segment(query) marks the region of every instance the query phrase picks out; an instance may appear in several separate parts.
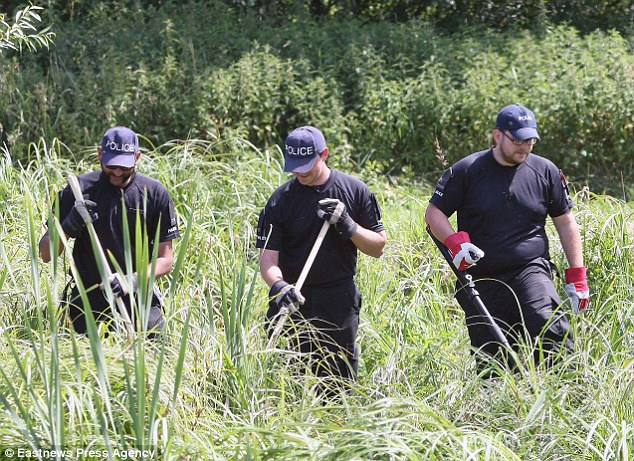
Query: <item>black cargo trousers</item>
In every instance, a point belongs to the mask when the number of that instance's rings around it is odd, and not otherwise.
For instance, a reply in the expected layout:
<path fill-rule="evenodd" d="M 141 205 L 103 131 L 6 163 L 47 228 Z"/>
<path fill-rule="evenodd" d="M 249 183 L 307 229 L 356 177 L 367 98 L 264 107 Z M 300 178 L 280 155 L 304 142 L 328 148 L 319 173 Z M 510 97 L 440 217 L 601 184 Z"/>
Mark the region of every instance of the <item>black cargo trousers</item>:
<path fill-rule="evenodd" d="M 328 287 L 316 287 L 306 286 L 300 291 L 305 298 L 305 303 L 285 323 L 284 334 L 290 337 L 292 346 L 308 357 L 312 370 L 317 376 L 324 377 L 335 376 L 355 380 L 358 367 L 358 350 L 356 342 L 362 298 L 354 278 Z M 267 314 L 267 328 L 270 336 L 276 324 L 278 311 L 277 305 L 271 300 Z"/>
<path fill-rule="evenodd" d="M 521 342 L 531 342 L 535 348 L 535 362 L 546 360 L 548 364 L 560 351 L 562 347 L 574 351 L 574 343 L 569 321 L 564 312 L 565 305 L 556 291 L 553 281 L 556 269 L 552 262 L 544 258 L 539 258 L 518 269 L 507 273 L 474 277 L 476 288 L 483 302 L 496 322 L 507 338 L 512 348 L 517 351 Z M 456 298 L 464 311 L 472 347 L 477 351 L 481 351 L 490 356 L 499 356 L 502 347 L 496 340 L 486 322 L 470 300 L 467 293 L 458 282 L 456 286 Z"/>

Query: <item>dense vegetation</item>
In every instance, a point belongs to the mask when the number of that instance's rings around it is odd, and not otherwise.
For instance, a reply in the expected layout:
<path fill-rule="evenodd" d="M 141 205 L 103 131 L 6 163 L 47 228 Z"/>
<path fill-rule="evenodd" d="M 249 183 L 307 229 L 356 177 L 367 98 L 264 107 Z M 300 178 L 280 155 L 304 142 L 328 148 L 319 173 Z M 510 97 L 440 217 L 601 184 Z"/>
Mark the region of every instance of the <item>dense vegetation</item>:
<path fill-rule="evenodd" d="M 23 55 L 4 49 L 0 59 L 0 231 L 0 459 L 16 459 L 17 449 L 34 450 L 22 459 L 45 459 L 36 449 L 69 450 L 68 459 L 125 459 L 126 450 L 146 449 L 166 460 L 531 460 L 629 460 L 634 449 L 634 363 L 631 356 L 634 343 L 634 208 L 625 199 L 633 192 L 628 178 L 634 162 L 634 64 L 629 1 L 490 1 L 483 10 L 476 1 L 346 0 L 111 1 L 49 0 L 44 20 L 54 22 L 55 42 L 51 49 Z M 530 344 L 518 355 L 523 369 L 488 381 L 477 376 L 461 311 L 453 299 L 453 275 L 425 233 L 422 215 L 432 188 L 424 173 L 434 178 L 446 163 L 487 145 L 497 108 L 516 100 L 536 110 L 543 139 L 536 150 L 559 162 L 568 171 L 583 236 L 593 307 L 583 315 L 572 317 L 577 349 L 549 371 L 532 365 Z M 289 128 L 306 122 L 320 126 L 328 137 L 334 165 L 353 170 L 377 192 L 390 242 L 381 260 L 361 257 L 358 279 L 363 295 L 360 373 L 352 393 L 325 399 L 317 394 L 318 378 L 303 374 L 296 358 L 280 344 L 268 349 L 263 326 L 267 290 L 258 276 L 254 232 L 257 214 L 274 188 L 286 180 L 278 146 Z M 158 342 L 90 328 L 87 336 L 74 335 L 58 305 L 73 262 L 68 251 L 51 264 L 41 264 L 36 249 L 56 191 L 65 185 L 68 172 L 82 173 L 98 167 L 95 146 L 109 125 L 127 124 L 143 134 L 140 170 L 166 183 L 175 201 L 183 236 L 175 242 L 176 265 L 171 275 L 159 281 L 166 300 L 167 338 Z M 563 251 L 554 237 L 552 255 L 560 270 L 565 267 Z M 617 197 L 599 194 L 597 176 L 609 175 L 605 187 Z"/>
<path fill-rule="evenodd" d="M 171 139 L 227 140 L 238 135 L 260 147 L 278 145 L 291 127 L 310 122 L 322 128 L 339 159 L 380 171 L 420 174 L 440 170 L 446 163 L 487 146 L 497 110 L 508 103 L 520 102 L 534 109 L 539 121 L 543 140 L 536 150 L 556 161 L 569 174 L 601 190 L 602 185 L 593 181 L 596 175 L 613 177 L 633 171 L 634 159 L 634 54 L 626 34 L 608 30 L 594 30 L 582 35 L 571 26 L 543 24 L 538 28 L 486 29 L 478 25 L 444 28 L 419 19 L 395 23 L 334 14 L 318 18 L 301 8 L 302 1 L 282 14 L 258 15 L 256 6 L 239 9 L 236 2 L 155 3 L 131 2 L 74 2 L 51 12 L 58 37 L 50 53 L 0 57 L 0 124 L 16 158 L 28 158 L 27 143 L 40 137 L 61 139 L 75 153 L 95 143 L 108 125 L 129 124 L 156 145 Z M 620 193 L 622 188 L 610 183 L 610 191 Z"/>
<path fill-rule="evenodd" d="M 537 29 L 546 25 L 567 23 L 583 32 L 590 32 L 596 29 L 613 29 L 622 32 L 632 32 L 634 17 L 634 6 L 627 0 L 497 0 L 485 2 L 477 0 L 455 0 L 449 1 L 427 0 L 222 0 L 199 0 L 194 3 L 207 8 L 222 5 L 242 14 L 249 14 L 261 19 L 273 17 L 284 20 L 310 17 L 318 20 L 355 18 L 370 22 L 382 21 L 405 22 L 415 19 L 423 20 L 446 30 L 452 30 L 458 27 L 477 25 L 499 30 L 516 27 Z M 114 3 L 124 4 L 136 9 L 154 8 L 171 4 L 183 4 L 172 0 L 126 0 L 122 2 L 83 0 L 47 0 L 45 4 L 53 16 L 65 21 L 72 20 Z M 7 0 L 2 3 L 8 12 L 24 4 L 23 0 Z"/>
<path fill-rule="evenodd" d="M 24 168 L 14 168 L 7 154 L 0 159 L 0 193 L 9 198 L 0 203 L 0 386 L 0 447 L 87 449 L 102 450 L 113 455 L 127 449 L 159 450 L 165 460 L 468 460 L 628 460 L 634 446 L 633 404 L 634 368 L 631 353 L 634 336 L 633 212 L 631 204 L 585 192 L 576 193 L 577 215 L 583 231 L 594 308 L 582 316 L 572 317 L 578 350 L 549 371 L 532 366 L 530 344 L 520 356 L 524 371 L 488 381 L 477 377 L 461 312 L 452 298 L 452 274 L 424 232 L 423 211 L 431 190 L 427 184 L 399 186 L 388 180 L 364 174 L 383 207 L 390 242 L 381 260 L 361 257 L 358 281 L 364 296 L 360 334 L 361 358 L 359 379 L 352 394 L 325 401 L 316 394 L 317 378 L 302 374 L 295 357 L 283 349 L 283 341 L 268 349 L 263 326 L 267 290 L 257 274 L 253 232 L 258 212 L 273 188 L 284 180 L 279 151 L 264 152 L 236 140 L 224 144 L 222 158 L 210 155 L 218 147 L 199 140 L 161 146 L 141 159 L 140 170 L 163 181 L 174 196 L 184 236 L 176 241 L 177 263 L 173 274 L 161 284 L 166 297 L 167 340 L 156 344 L 139 337 L 130 344 L 123 333 L 104 337 L 103 330 L 89 330 L 88 338 L 77 336 L 67 326 L 58 304 L 73 261 L 67 253 L 53 264 L 41 264 L 36 251 L 53 192 L 64 186 L 68 171 L 83 172 L 95 168 L 95 154 L 78 163 L 66 159 L 74 154 L 58 144 L 33 147 L 33 162 Z M 563 269 L 564 254 L 554 238 L 554 261 Z"/>

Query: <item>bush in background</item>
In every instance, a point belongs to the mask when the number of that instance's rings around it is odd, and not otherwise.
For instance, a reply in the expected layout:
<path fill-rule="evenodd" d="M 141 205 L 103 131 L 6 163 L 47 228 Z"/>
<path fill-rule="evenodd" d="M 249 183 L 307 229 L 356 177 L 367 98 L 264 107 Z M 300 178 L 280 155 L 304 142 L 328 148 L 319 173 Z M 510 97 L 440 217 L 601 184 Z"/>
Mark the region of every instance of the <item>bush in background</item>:
<path fill-rule="evenodd" d="M 0 124 L 4 127 L 14 158 L 28 158 L 27 144 L 40 137 L 61 139 L 76 153 L 94 146 L 108 126 L 124 123 L 145 136 L 154 146 L 171 139 L 193 138 L 220 141 L 237 135 L 264 149 L 279 145 L 292 127 L 309 123 L 322 127 L 333 150 L 333 160 L 381 172 L 435 174 L 450 162 L 488 146 L 497 110 L 516 101 L 535 110 L 543 140 L 535 150 L 557 162 L 570 175 L 584 178 L 632 171 L 634 159 L 634 54 L 626 38 L 619 33 L 595 31 L 585 35 L 568 26 L 547 26 L 535 31 L 498 32 L 490 29 L 465 27 L 450 34 L 425 22 L 368 22 L 335 14 L 317 20 L 296 4 L 284 17 L 276 14 L 264 17 L 229 2 L 148 3 L 132 2 L 77 2 L 75 11 L 53 7 L 50 13 L 66 20 L 55 24 L 56 44 L 49 54 L 0 57 Z"/>

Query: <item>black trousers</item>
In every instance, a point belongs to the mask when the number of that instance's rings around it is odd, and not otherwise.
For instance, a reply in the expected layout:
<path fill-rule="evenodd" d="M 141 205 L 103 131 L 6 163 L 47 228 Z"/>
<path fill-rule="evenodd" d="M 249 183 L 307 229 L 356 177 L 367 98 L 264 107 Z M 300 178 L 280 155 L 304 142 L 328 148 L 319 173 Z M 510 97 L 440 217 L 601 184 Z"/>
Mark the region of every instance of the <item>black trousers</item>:
<path fill-rule="evenodd" d="M 538 363 L 543 360 L 551 360 L 562 347 L 571 351 L 575 349 L 569 321 L 563 312 L 561 299 L 556 291 L 553 280 L 556 269 L 550 261 L 540 258 L 515 271 L 489 277 L 479 276 L 474 282 L 483 302 L 507 338 L 512 348 L 518 350 L 519 342 L 539 344 L 535 351 L 535 359 Z M 456 298 L 464 311 L 472 347 L 491 356 L 500 355 L 501 347 L 491 332 L 486 322 L 469 299 L 465 290 L 461 290 L 458 282 Z"/>
<path fill-rule="evenodd" d="M 335 286 L 327 287 L 304 287 L 301 291 L 306 300 L 304 305 L 286 322 L 284 333 L 291 338 L 292 347 L 308 356 L 314 373 L 321 377 L 335 376 L 355 380 L 358 366 L 358 350 L 356 343 L 362 299 L 358 287 L 353 279 Z M 270 302 L 267 314 L 269 336 L 277 321 L 278 308 L 274 302 Z"/>
<path fill-rule="evenodd" d="M 76 286 L 71 281 L 71 287 L 70 294 L 67 295 L 62 307 L 68 309 L 68 314 L 74 329 L 78 333 L 85 334 L 87 331 L 85 308 L 82 299 Z M 113 321 L 112 309 L 119 309 L 116 305 L 111 307 L 103 293 L 97 286 L 86 293 L 90 304 L 91 311 L 97 322 L 104 322 L 108 323 L 110 330 L 114 324 Z M 147 326 L 147 330 L 150 336 L 154 336 L 164 329 L 165 323 L 162 311 L 162 301 L 158 293 L 154 292 L 153 294 Z M 132 319 L 132 312 L 130 299 L 127 295 L 123 300 L 128 313 Z"/>

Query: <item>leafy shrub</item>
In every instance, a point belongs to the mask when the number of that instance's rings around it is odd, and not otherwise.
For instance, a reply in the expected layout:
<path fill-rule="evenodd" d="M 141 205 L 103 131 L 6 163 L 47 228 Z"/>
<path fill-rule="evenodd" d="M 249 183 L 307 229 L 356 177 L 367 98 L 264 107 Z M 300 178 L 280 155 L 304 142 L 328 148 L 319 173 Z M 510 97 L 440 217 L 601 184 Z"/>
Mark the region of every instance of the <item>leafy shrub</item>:
<path fill-rule="evenodd" d="M 303 124 L 314 124 L 323 129 L 338 165 L 350 162 L 379 171 L 423 173 L 436 171 L 467 154 L 488 147 L 498 109 L 510 103 L 522 103 L 535 111 L 543 140 L 535 151 L 552 159 L 571 176 L 587 177 L 632 171 L 634 147 L 630 140 L 634 134 L 634 54 L 626 38 L 615 32 L 595 32 L 582 37 L 573 27 L 545 27 L 538 32 L 520 31 L 500 33 L 483 29 L 462 28 L 449 35 L 417 20 L 405 23 L 363 23 L 357 19 L 312 20 L 308 15 L 293 10 L 286 18 L 235 13 L 222 2 L 169 3 L 143 11 L 136 2 L 97 3 L 92 8 L 83 3 L 70 22 L 58 24 L 56 45 L 49 56 L 1 57 L 0 122 L 16 159 L 26 155 L 25 146 L 40 136 L 60 139 L 75 152 L 97 143 L 107 126 L 125 123 L 156 145 L 171 139 L 195 138 L 213 141 L 240 137 L 265 150 L 281 143 L 290 129 Z M 115 21 L 118 28 L 104 28 L 103 23 Z"/>

